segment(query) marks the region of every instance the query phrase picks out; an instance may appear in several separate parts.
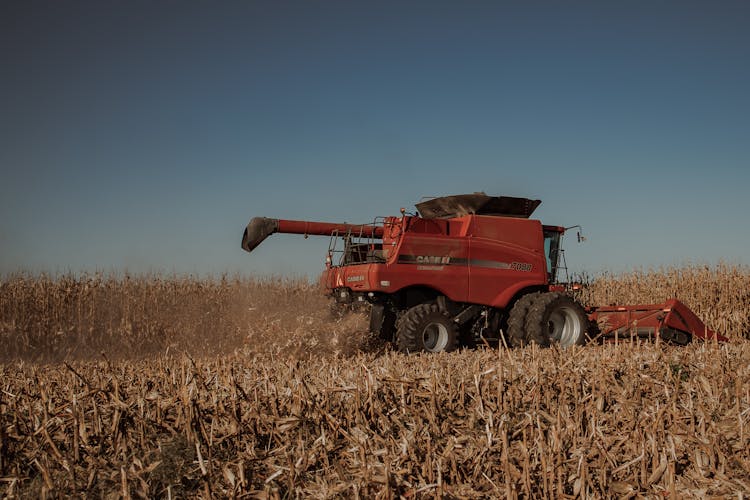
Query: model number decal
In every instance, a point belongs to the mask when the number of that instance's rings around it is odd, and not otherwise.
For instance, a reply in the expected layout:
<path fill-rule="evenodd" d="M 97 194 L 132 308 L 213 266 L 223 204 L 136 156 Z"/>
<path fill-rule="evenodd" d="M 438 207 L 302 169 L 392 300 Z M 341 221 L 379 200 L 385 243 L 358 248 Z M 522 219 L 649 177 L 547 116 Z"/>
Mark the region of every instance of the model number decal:
<path fill-rule="evenodd" d="M 528 263 L 516 262 L 512 262 L 510 265 L 510 269 L 518 271 L 529 272 L 531 272 L 533 268 L 532 264 Z"/>

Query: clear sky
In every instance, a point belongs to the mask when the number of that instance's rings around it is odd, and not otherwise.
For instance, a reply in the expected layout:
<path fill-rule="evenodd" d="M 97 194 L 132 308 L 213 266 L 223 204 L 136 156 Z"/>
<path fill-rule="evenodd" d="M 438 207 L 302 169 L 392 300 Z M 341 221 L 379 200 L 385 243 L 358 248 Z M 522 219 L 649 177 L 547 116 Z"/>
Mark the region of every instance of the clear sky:
<path fill-rule="evenodd" d="M 566 256 L 572 271 L 593 273 L 672 264 L 729 262 L 748 264 L 750 163 L 750 1 L 438 2 L 127 1 L 99 0 L 90 2 L 7 0 L 0 4 L 0 274 L 21 270 L 36 272 L 101 271 L 315 275 L 322 269 L 327 240 L 275 234 L 250 255 L 240 249 L 241 232 L 251 216 L 365 223 L 410 207 L 422 197 L 482 191 L 544 200 L 535 215 L 550 225 L 582 225 L 589 240 L 580 245 L 568 237 Z"/>

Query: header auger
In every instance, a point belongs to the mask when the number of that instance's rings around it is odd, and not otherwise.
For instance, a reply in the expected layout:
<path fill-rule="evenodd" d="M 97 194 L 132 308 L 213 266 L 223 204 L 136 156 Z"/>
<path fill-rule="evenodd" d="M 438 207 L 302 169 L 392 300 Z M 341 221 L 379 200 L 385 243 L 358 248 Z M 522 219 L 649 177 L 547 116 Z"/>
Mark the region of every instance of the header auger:
<path fill-rule="evenodd" d="M 707 328 L 695 314 L 676 299 L 661 304 L 583 308 L 558 281 L 558 272 L 561 268 L 561 241 L 566 228 L 546 225 L 529 217 L 542 201 L 512 197 L 495 197 L 475 193 L 436 198 L 416 204 L 418 213 L 378 218 L 371 224 L 358 225 L 286 220 L 257 217 L 251 220 L 243 233 L 242 248 L 250 252 L 271 234 L 278 232 L 332 237 L 321 282 L 337 302 L 345 304 L 356 302 L 371 304 L 370 329 L 405 352 L 425 351 L 442 352 L 481 342 L 501 342 L 509 346 L 521 346 L 532 342 L 545 346 L 556 343 L 564 347 L 582 344 L 592 338 L 608 340 L 633 338 L 658 339 L 684 345 L 694 339 L 724 341 L 728 339 Z"/>

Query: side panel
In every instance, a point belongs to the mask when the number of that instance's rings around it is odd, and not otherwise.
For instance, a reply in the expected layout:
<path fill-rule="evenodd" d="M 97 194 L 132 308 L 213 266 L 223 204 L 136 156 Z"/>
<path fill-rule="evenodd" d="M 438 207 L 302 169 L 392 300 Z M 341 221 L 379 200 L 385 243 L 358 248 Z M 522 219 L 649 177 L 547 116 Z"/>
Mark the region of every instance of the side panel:
<path fill-rule="evenodd" d="M 468 256 L 468 242 L 466 238 L 440 235 L 418 234 L 405 233 L 398 249 L 398 254 L 391 265 L 386 266 L 387 278 L 395 289 L 399 289 L 410 286 L 421 285 L 437 289 L 442 292 L 452 300 L 463 302 L 467 300 L 468 282 L 468 269 L 466 264 Z"/>
<path fill-rule="evenodd" d="M 547 285 L 547 274 L 542 227 L 540 221 L 519 219 L 475 216 L 470 231 L 469 279 L 468 302 L 483 304 L 504 308 L 516 293 L 525 287 Z"/>
<path fill-rule="evenodd" d="M 414 234 L 406 233 L 401 238 L 399 245 L 395 248 L 396 254 L 385 263 L 373 263 L 335 267 L 326 270 L 322 279 L 327 289 L 347 287 L 356 292 L 373 292 L 394 293 L 407 287 L 422 286 L 435 289 L 454 301 L 463 302 L 467 301 L 468 279 L 468 239 L 436 235 Z"/>

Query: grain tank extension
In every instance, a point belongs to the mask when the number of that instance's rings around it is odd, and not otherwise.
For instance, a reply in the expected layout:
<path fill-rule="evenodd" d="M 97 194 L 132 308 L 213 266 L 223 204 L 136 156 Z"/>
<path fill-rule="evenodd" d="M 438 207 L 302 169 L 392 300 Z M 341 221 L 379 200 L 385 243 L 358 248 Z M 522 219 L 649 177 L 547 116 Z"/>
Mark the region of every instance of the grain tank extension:
<path fill-rule="evenodd" d="M 250 252 L 274 232 L 328 236 L 331 240 L 321 280 L 328 294 L 341 304 L 370 303 L 370 330 L 395 343 L 402 352 L 431 351 L 451 351 L 459 346 L 487 342 L 499 342 L 509 346 L 522 346 L 533 342 L 545 346 L 555 343 L 565 346 L 582 344 L 591 339 L 660 339 L 684 345 L 694 339 L 723 341 L 728 339 L 707 328 L 695 314 L 679 301 L 670 300 L 660 304 L 585 308 L 566 292 L 566 286 L 558 282 L 558 271 L 563 270 L 561 244 L 565 227 L 544 225 L 530 217 L 542 201 L 529 199 L 476 193 L 435 198 L 416 204 L 417 213 L 375 218 L 373 223 L 360 225 L 274 219 L 258 217 L 252 219 L 243 233 L 242 248 Z"/>

